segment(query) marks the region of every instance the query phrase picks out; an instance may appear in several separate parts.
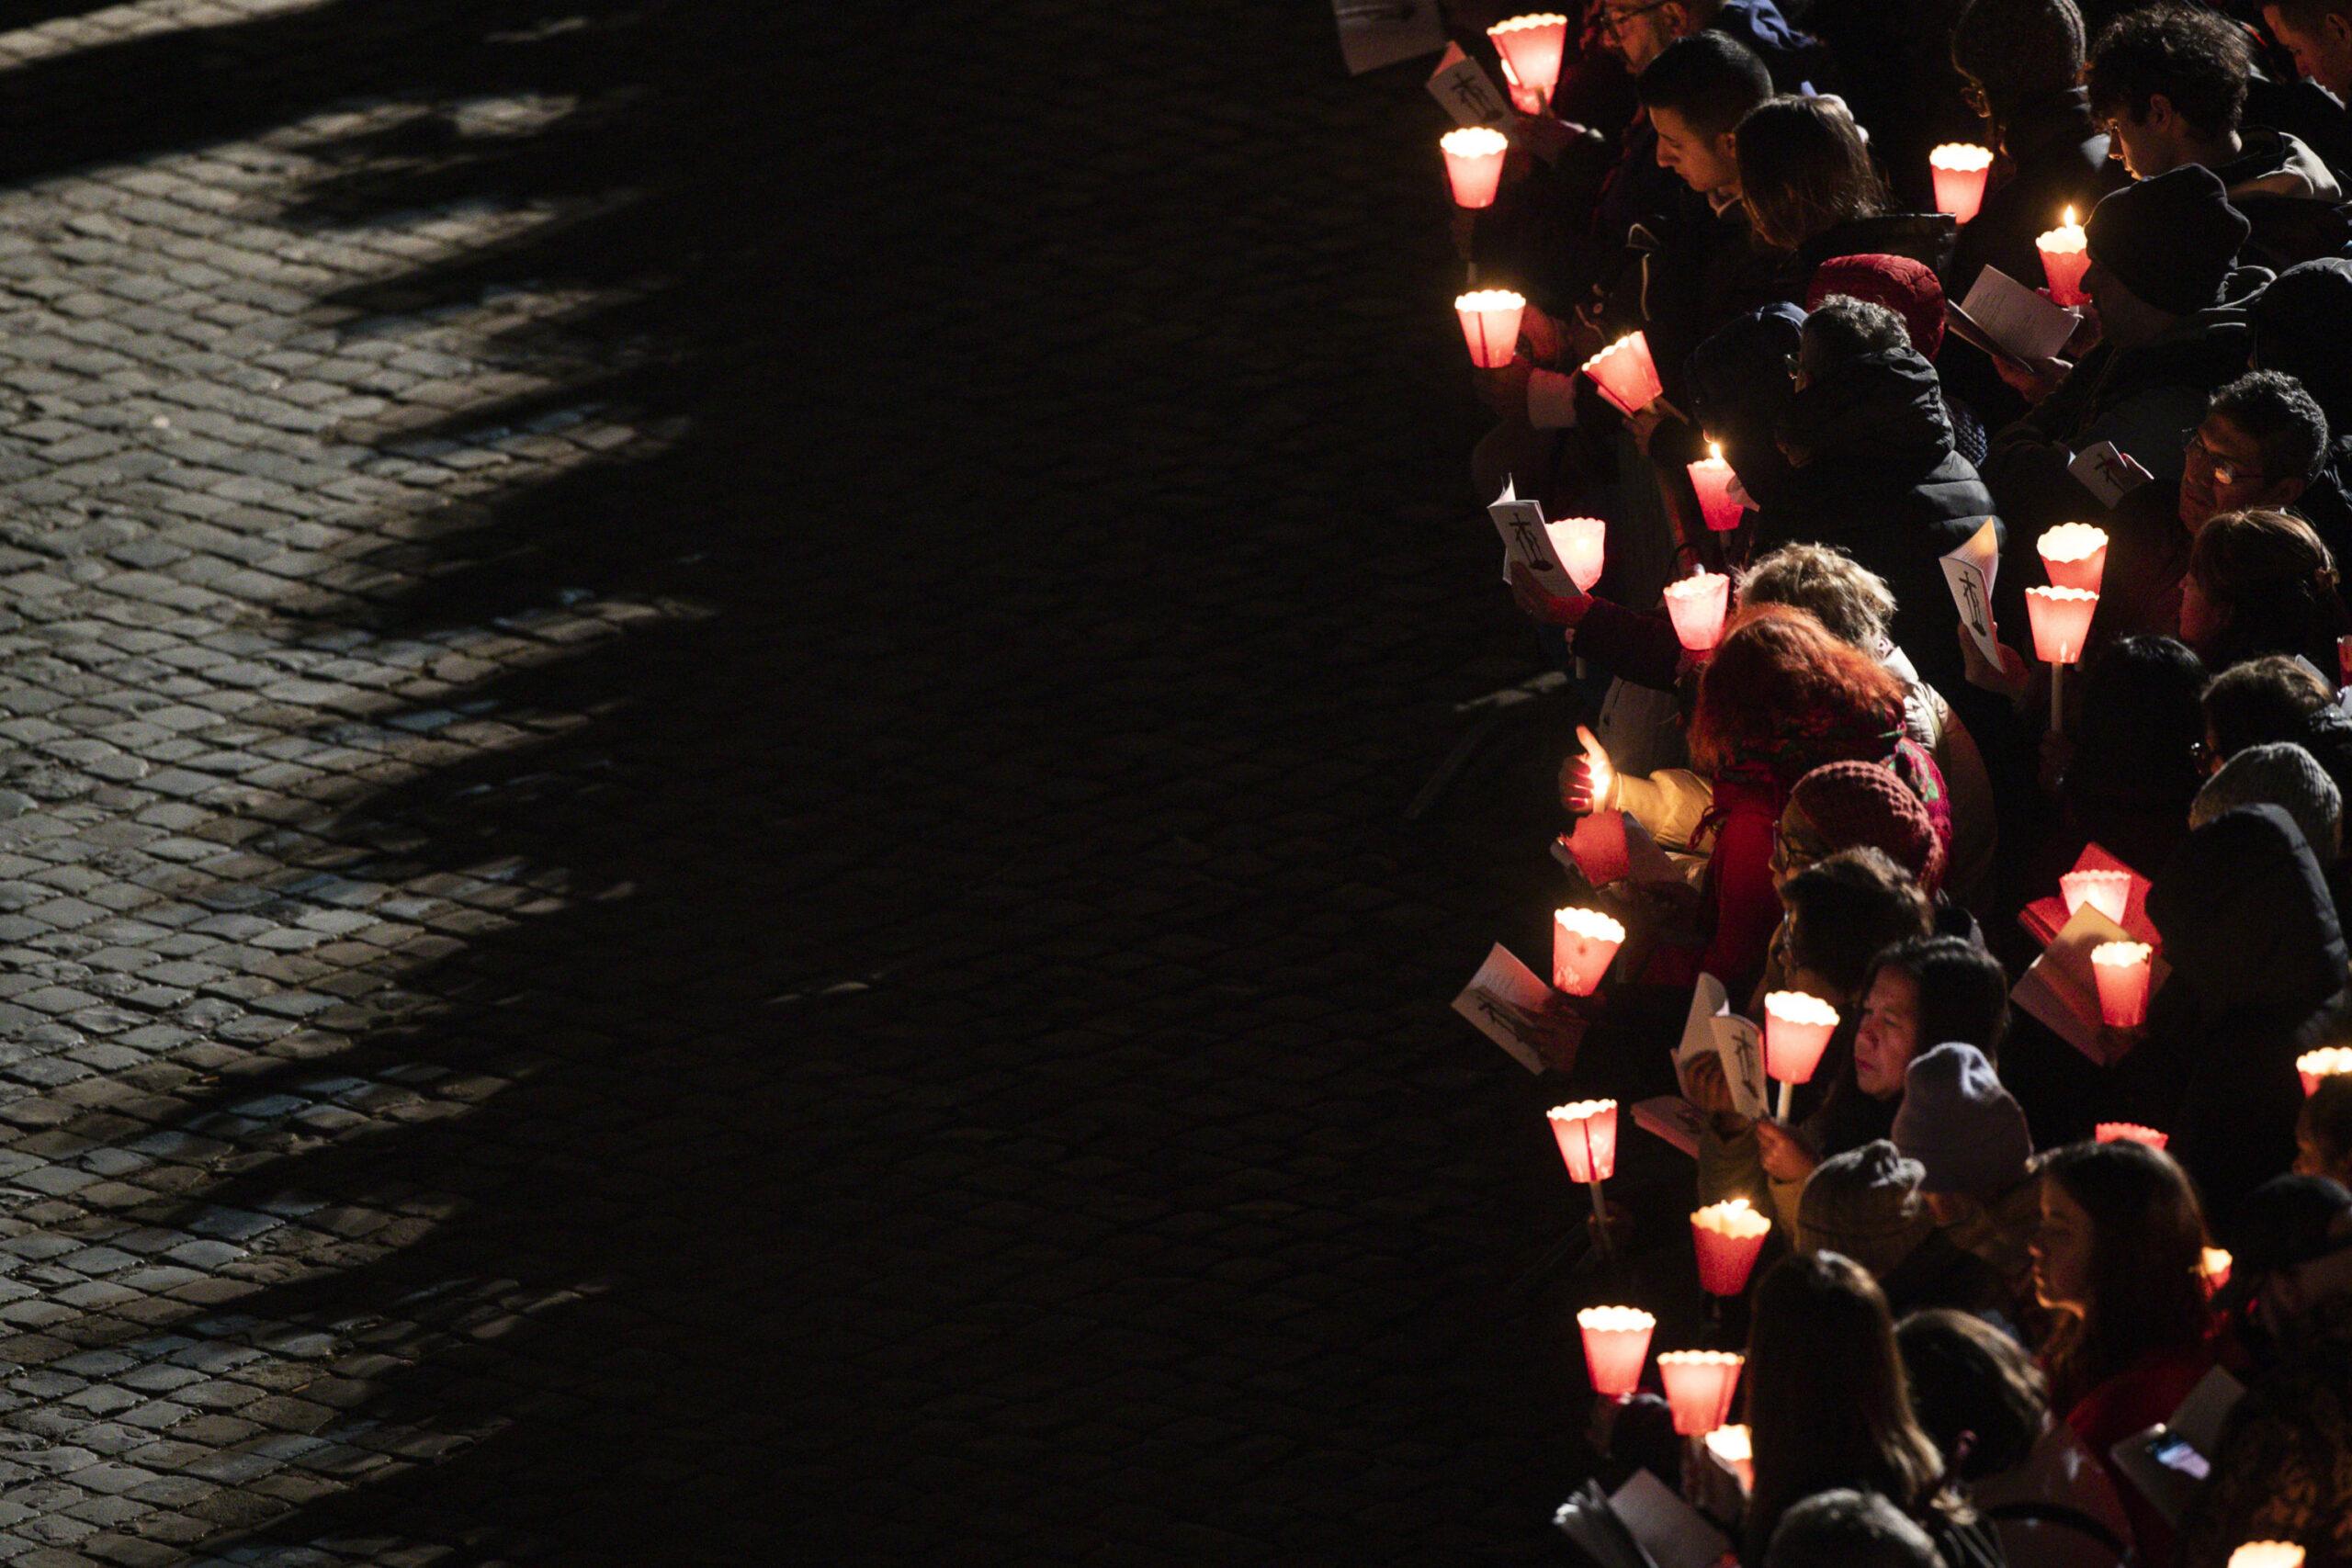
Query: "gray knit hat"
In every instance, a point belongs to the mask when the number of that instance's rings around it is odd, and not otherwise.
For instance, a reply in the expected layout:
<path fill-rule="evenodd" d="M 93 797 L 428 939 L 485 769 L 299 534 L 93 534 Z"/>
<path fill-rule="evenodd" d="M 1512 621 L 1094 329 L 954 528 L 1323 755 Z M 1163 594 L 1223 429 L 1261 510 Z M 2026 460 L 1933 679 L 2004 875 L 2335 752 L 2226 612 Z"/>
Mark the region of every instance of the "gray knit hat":
<path fill-rule="evenodd" d="M 2200 788 L 2190 806 L 2189 825 L 2199 829 L 2231 808 L 2265 804 L 2279 807 L 2299 825 L 2316 860 L 2324 866 L 2333 863 L 2339 855 L 2342 799 L 2337 787 L 2312 753 L 2293 742 L 2275 742 L 2248 747 L 2235 755 Z"/>
<path fill-rule="evenodd" d="M 1806 1181 L 1799 1204 L 1797 1246 L 1804 1252 L 1834 1251 L 1850 1258 L 1878 1277 L 1891 1272 L 1935 1227 L 1918 1195 L 1923 1171 L 1918 1162 L 1903 1157 L 1893 1143 L 1881 1139 L 1823 1162 Z"/>
<path fill-rule="evenodd" d="M 2016 1100 L 2004 1089 L 1987 1057 L 1973 1044 L 1956 1042 L 1940 1044 L 1916 1056 L 1907 1068 L 1905 1095 L 1891 1129 L 1894 1145 L 1924 1168 L 1921 1190 L 1927 1193 L 1993 1196 L 2008 1190 L 2023 1179 L 2034 1149 L 2026 1117 Z"/>

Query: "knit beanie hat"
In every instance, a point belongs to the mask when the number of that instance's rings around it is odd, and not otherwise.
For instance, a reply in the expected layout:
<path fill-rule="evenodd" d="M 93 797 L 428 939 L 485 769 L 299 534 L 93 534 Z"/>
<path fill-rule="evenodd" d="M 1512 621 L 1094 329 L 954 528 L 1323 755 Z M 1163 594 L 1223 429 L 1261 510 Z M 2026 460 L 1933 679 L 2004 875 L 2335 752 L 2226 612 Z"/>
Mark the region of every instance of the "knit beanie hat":
<path fill-rule="evenodd" d="M 2321 405 L 2333 426 L 2342 424 L 2352 412 L 2352 366 L 2341 347 L 2348 332 L 2352 332 L 2352 260 L 2328 256 L 2289 267 L 2261 291 L 2250 309 L 2260 367 L 2293 375 Z"/>
<path fill-rule="evenodd" d="M 1893 1143 L 1882 1138 L 1824 1161 L 1806 1181 L 1799 1204 L 1797 1246 L 1806 1252 L 1834 1251 L 1849 1257 L 1880 1278 L 1894 1270 L 1936 1227 L 1918 1194 L 1923 1173 L 1920 1164 L 1902 1156 Z"/>
<path fill-rule="evenodd" d="M 1932 893 L 1939 882 L 1944 863 L 1944 845 L 1929 809 L 1917 794 L 1890 767 L 1874 762 L 1844 761 L 1815 767 L 1800 779 L 1791 793 L 1790 806 L 1803 814 L 1826 842 L 1828 853 L 1860 847 L 1877 847 Z"/>
<path fill-rule="evenodd" d="M 2027 1120 L 2017 1100 L 2004 1089 L 1987 1057 L 1973 1044 L 1951 1041 L 1917 1055 L 1907 1068 L 1905 1094 L 1891 1128 L 1894 1145 L 1923 1168 L 1922 1191 L 1936 1194 L 1995 1195 L 2008 1190 L 2023 1179 L 2034 1149 Z"/>
<path fill-rule="evenodd" d="M 1841 295 L 1883 307 L 1902 319 L 1913 350 L 1929 360 L 1936 358 L 1945 332 L 1944 292 L 1934 270 L 1910 257 L 1881 254 L 1867 254 L 1831 259 L 1816 267 L 1807 289 L 1806 309 L 1810 312 L 1831 295 Z"/>
<path fill-rule="evenodd" d="M 2335 862 L 2340 849 L 2341 796 L 2336 786 L 2309 750 L 2290 741 L 2251 746 L 2237 753 L 2199 789 L 2190 805 L 2189 826 L 2195 830 L 2236 807 L 2268 804 L 2279 807 L 2297 823 L 2316 861 L 2324 867 Z"/>
<path fill-rule="evenodd" d="M 2222 180 L 2203 165 L 2187 164 L 2161 175 L 2123 187 L 2100 200 L 2086 227 L 2089 257 L 2147 305 L 2177 315 L 2186 315 L 2213 305 L 2251 229 L 2247 219 L 2230 204 Z"/>

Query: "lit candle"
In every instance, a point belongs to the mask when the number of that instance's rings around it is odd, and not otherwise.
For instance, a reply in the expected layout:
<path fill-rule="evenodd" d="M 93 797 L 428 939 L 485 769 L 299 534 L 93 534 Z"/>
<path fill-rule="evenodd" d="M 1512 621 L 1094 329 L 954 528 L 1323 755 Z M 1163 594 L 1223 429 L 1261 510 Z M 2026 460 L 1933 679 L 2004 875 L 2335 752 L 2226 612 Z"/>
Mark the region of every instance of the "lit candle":
<path fill-rule="evenodd" d="M 1600 911 L 1572 907 L 1555 911 L 1553 975 L 1554 987 L 1572 997 L 1592 996 L 1624 939 L 1625 930 L 1620 921 Z"/>
<path fill-rule="evenodd" d="M 2209 1294 L 2217 1294 L 2227 1287 L 2233 1264 L 2233 1255 L 2225 1249 L 2207 1246 L 2201 1250 L 2199 1270 Z"/>
<path fill-rule="evenodd" d="M 2316 1049 L 2303 1054 L 2297 1060 L 2298 1070 L 2305 1095 L 2314 1093 L 2320 1082 L 2326 1077 L 2352 1073 L 2352 1047 L 2335 1046 Z"/>
<path fill-rule="evenodd" d="M 1555 542 L 1568 575 L 1580 591 L 1589 592 L 1603 571 L 1607 523 L 1600 518 L 1579 517 L 1564 519 L 1555 525 Z"/>
<path fill-rule="evenodd" d="M 2052 301 L 2064 307 L 2085 304 L 2088 300 L 2080 285 L 2088 265 L 2086 231 L 2075 221 L 2075 209 L 2066 207 L 2060 227 L 2039 234 L 2036 242 Z"/>
<path fill-rule="evenodd" d="M 1637 330 L 1615 341 L 1584 363 L 1581 368 L 1610 401 L 1629 416 L 1640 412 L 1663 393 L 1645 334 Z"/>
<path fill-rule="evenodd" d="M 1994 154 L 1987 149 L 1973 144 L 1949 143 L 1937 146 L 1928 153 L 1937 209 L 1952 215 L 1961 225 L 1968 222 L 1978 213 Z"/>
<path fill-rule="evenodd" d="M 1693 1212 L 1690 1217 L 1699 1280 L 1707 1294 L 1726 1297 L 1738 1295 L 1745 1289 L 1771 1224 L 1743 1197 L 1712 1204 Z"/>
<path fill-rule="evenodd" d="M 1500 132 L 1484 127 L 1468 127 L 1450 131 L 1440 139 L 1454 202 L 1464 209 L 1487 209 L 1494 203 L 1509 141 Z"/>
<path fill-rule="evenodd" d="M 2068 587 L 2037 587 L 2025 590 L 2030 626 L 2038 657 L 2051 666 L 2051 728 L 2053 732 L 2063 729 L 2062 672 L 2064 666 L 2078 662 L 2098 600 L 2098 593 Z"/>
<path fill-rule="evenodd" d="M 1602 1182 L 1612 1174 L 1617 1143 L 1618 1103 L 1613 1099 L 1570 1103 L 1553 1108 L 1547 1114 L 1556 1141 L 1571 1178 L 1588 1185 L 1602 1248 L 1609 1249 L 1609 1234 Z"/>
<path fill-rule="evenodd" d="M 1707 1450 L 1737 1477 L 1743 1493 L 1752 1492 L 1754 1483 L 1752 1440 L 1749 1427 L 1744 1425 L 1721 1426 L 1703 1438 Z"/>
<path fill-rule="evenodd" d="M 1710 441 L 1707 457 L 1686 466 L 1707 527 L 1713 532 L 1734 531 L 1740 525 L 1743 509 L 1729 494 L 1736 479 L 1730 467 L 1723 458 L 1720 445 Z"/>
<path fill-rule="evenodd" d="M 1495 368 L 1510 364 L 1515 356 L 1521 320 L 1525 305 L 1524 297 L 1511 290 L 1486 289 L 1462 294 L 1454 303 L 1474 366 L 1484 368 Z"/>
<path fill-rule="evenodd" d="M 2065 873 L 2059 878 L 2064 906 L 2069 919 L 2086 903 L 2113 922 L 2122 924 L 2128 906 L 2132 879 L 2130 872 L 2087 869 Z"/>
<path fill-rule="evenodd" d="M 1662 592 L 1672 624 L 1683 649 L 1695 653 L 1710 651 L 1720 642 L 1728 607 L 1730 580 L 1726 574 L 1700 570 L 1691 576 L 1668 584 Z"/>
<path fill-rule="evenodd" d="M 2109 942 L 2094 946 L 2090 955 L 2104 1021 L 2110 1026 L 2121 1028 L 2136 1027 L 2145 1021 L 2153 949 L 2149 943 L 2132 942 Z"/>
<path fill-rule="evenodd" d="M 1701 1437 L 1724 1426 L 1728 1419 L 1745 1358 L 1742 1354 L 1721 1351 L 1690 1350 L 1661 1353 L 1657 1359 L 1677 1435 Z"/>
<path fill-rule="evenodd" d="M 2125 1141 L 2140 1143 L 2159 1150 L 2165 1149 L 2168 1143 L 2168 1135 L 2154 1129 L 2135 1123 L 2114 1122 L 2101 1122 L 2095 1125 L 2095 1140 L 2100 1144 Z"/>
<path fill-rule="evenodd" d="M 2229 1559 L 2227 1568 L 2303 1568 L 2306 1553 L 2302 1547 L 2290 1543 L 2267 1540 L 2244 1543 L 2235 1549 Z"/>
<path fill-rule="evenodd" d="M 2044 531 L 2036 545 L 2052 585 L 2098 592 L 2101 586 L 2109 540 L 2105 530 L 2081 523 L 2067 523 Z"/>
<path fill-rule="evenodd" d="M 1620 1397 L 1635 1393 L 1657 1321 L 1651 1314 L 1634 1307 L 1599 1306 L 1582 1309 L 1577 1314 L 1593 1392 L 1606 1396 Z"/>
<path fill-rule="evenodd" d="M 1820 998 L 1800 991 L 1775 991 L 1765 998 L 1764 1058 L 1767 1075 L 1781 1084 L 1777 1113 L 1784 1121 L 1790 1116 L 1793 1085 L 1811 1079 L 1840 1020 L 1836 1009 Z"/>
<path fill-rule="evenodd" d="M 1487 28 L 1488 34 L 1514 82 L 1546 103 L 1557 84 L 1565 51 L 1568 23 L 1566 16 L 1553 13 L 1537 13 L 1510 17 Z"/>

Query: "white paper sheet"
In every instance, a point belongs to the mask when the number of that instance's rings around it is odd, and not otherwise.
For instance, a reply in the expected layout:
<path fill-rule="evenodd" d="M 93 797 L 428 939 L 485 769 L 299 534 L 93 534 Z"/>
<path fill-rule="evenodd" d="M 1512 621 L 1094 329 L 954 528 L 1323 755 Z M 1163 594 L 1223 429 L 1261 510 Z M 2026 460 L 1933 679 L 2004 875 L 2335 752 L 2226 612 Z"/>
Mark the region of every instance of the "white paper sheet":
<path fill-rule="evenodd" d="M 1611 1508 L 1657 1568 L 1713 1568 L 1732 1548 L 1732 1542 L 1700 1513 L 1645 1468 L 1640 1469 L 1611 1496 Z"/>
<path fill-rule="evenodd" d="M 1690 1089 L 1686 1075 L 1689 1065 L 1703 1053 L 1713 1051 L 1722 1062 L 1736 1110 L 1742 1116 L 1758 1117 L 1769 1114 L 1760 1032 L 1753 1022 L 1730 1011 L 1726 990 L 1715 977 L 1702 974 L 1694 987 L 1692 1000 L 1674 1061 L 1686 1097 Z"/>
<path fill-rule="evenodd" d="M 2098 442 L 2082 451 L 2069 462 L 2068 470 L 2103 507 L 2111 507 L 2133 491 L 2154 479 L 2150 471 L 2110 442 Z"/>
<path fill-rule="evenodd" d="M 1998 666 L 1999 659 L 1991 608 L 1992 592 L 1998 568 L 1998 539 L 1995 520 L 1989 516 L 1962 546 L 1940 558 L 1940 564 L 1964 627 L 1988 660 Z"/>
<path fill-rule="evenodd" d="M 1948 304 L 1948 314 L 1960 328 L 1962 336 L 2029 366 L 2036 366 L 2059 355 L 2079 324 L 2076 313 L 2057 305 L 1994 267 L 1986 266 L 1958 307 Z"/>
<path fill-rule="evenodd" d="M 1464 989 L 1453 999 L 1453 1008 L 1532 1074 L 1543 1074 L 1546 1065 L 1534 1035 L 1511 1009 L 1541 1014 L 1551 1003 L 1556 993 L 1507 949 L 1498 942 Z"/>
<path fill-rule="evenodd" d="M 1440 49 L 1448 41 L 1436 0 L 1332 0 L 1341 49 L 1350 74 L 1355 75 Z"/>
<path fill-rule="evenodd" d="M 1458 45 L 1449 43 L 1435 71 L 1428 80 L 1428 90 L 1460 127 L 1507 128 L 1513 111 L 1506 96 L 1476 61 L 1466 56 Z"/>

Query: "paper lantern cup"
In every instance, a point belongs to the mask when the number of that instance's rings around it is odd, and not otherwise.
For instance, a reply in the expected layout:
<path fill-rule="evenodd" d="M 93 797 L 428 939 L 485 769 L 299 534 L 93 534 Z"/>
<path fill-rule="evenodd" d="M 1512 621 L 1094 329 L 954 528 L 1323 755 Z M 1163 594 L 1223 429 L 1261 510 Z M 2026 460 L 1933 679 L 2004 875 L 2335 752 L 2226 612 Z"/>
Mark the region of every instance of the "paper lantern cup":
<path fill-rule="evenodd" d="M 2092 966 L 2104 1020 L 2109 1025 L 2120 1028 L 2135 1027 L 2144 1022 L 2150 987 L 2152 951 L 2150 944 L 2132 941 L 2099 943 L 2091 953 Z"/>
<path fill-rule="evenodd" d="M 1568 23 L 1564 14 L 1536 13 L 1510 17 L 1488 28 L 1487 33 L 1518 85 L 1547 101 L 1557 84 L 1564 58 Z"/>
<path fill-rule="evenodd" d="M 1736 1199 L 1705 1206 L 1690 1214 L 1699 1279 L 1703 1290 L 1709 1294 L 1724 1297 L 1736 1296 L 1745 1290 L 1770 1227 L 1770 1221 L 1745 1199 Z"/>
<path fill-rule="evenodd" d="M 2088 302 L 2081 285 L 2089 264 L 2086 231 L 2075 221 L 2074 208 L 2065 209 L 2060 227 L 2038 235 L 2036 243 L 2052 302 L 2068 308 Z"/>
<path fill-rule="evenodd" d="M 1668 584 L 1662 592 L 1676 635 L 1683 649 L 1693 653 L 1711 651 L 1721 640 L 1729 604 L 1730 579 L 1726 574 L 1700 570 L 1690 577 Z"/>
<path fill-rule="evenodd" d="M 2041 535 L 2036 544 L 2052 586 L 2078 589 L 2097 593 L 2101 588 L 2109 542 L 2107 531 L 2088 525 L 2071 523 L 2052 527 Z"/>
<path fill-rule="evenodd" d="M 1473 364 L 1481 368 L 1497 368 L 1510 363 L 1514 357 L 1525 301 L 1523 296 L 1510 290 L 1491 289 L 1472 291 L 1457 297 L 1455 306 Z"/>
<path fill-rule="evenodd" d="M 1636 1392 L 1656 1324 L 1653 1314 L 1637 1308 L 1612 1306 L 1583 1308 L 1577 1314 L 1591 1385 L 1595 1393 L 1614 1398 Z"/>
<path fill-rule="evenodd" d="M 1570 908 L 1555 911 L 1553 975 L 1554 987 L 1569 996 L 1583 997 L 1593 995 L 1624 939 L 1625 930 L 1619 921 L 1596 910 Z"/>
<path fill-rule="evenodd" d="M 1973 144 L 1949 143 L 1937 146 L 1928 153 L 1937 210 L 1952 215 L 1960 225 L 1971 221 L 1979 211 L 1994 154 L 1988 149 Z"/>
<path fill-rule="evenodd" d="M 1453 130 L 1440 139 L 1453 198 L 1457 206 L 1469 210 L 1489 208 L 1495 199 L 1509 142 L 1501 133 L 1483 126 Z"/>
<path fill-rule="evenodd" d="M 1553 1108 L 1547 1115 L 1571 1179 L 1587 1183 L 1605 1180 L 1612 1176 L 1617 1142 L 1618 1104 L 1613 1099 L 1573 1103 Z"/>
<path fill-rule="evenodd" d="M 2139 1124 L 2127 1122 L 2103 1122 L 2095 1125 L 2095 1141 L 2100 1144 L 2126 1141 L 2139 1143 L 2159 1150 L 2165 1149 L 2168 1144 L 2168 1135 L 2154 1129 Z"/>
<path fill-rule="evenodd" d="M 2298 1057 L 2297 1066 L 2304 1093 L 2308 1096 L 2315 1092 L 2321 1081 L 2326 1077 L 2352 1073 L 2352 1047 L 2336 1046 L 2315 1049 Z"/>
<path fill-rule="evenodd" d="M 2064 874 L 2059 878 L 2064 904 L 2069 919 L 2086 903 L 2112 922 L 2122 925 L 2128 906 L 2132 876 L 2127 871 L 2081 870 Z"/>
<path fill-rule="evenodd" d="M 1805 992 L 1780 991 L 1768 994 L 1765 999 L 1764 1058 L 1767 1075 L 1778 1082 L 1793 1084 L 1810 1081 L 1838 1024 L 1839 1013 L 1829 1004 Z"/>
<path fill-rule="evenodd" d="M 2222 1248 L 2208 1247 L 2201 1250 L 2199 1271 L 2209 1295 L 2217 1295 L 2228 1286 L 2233 1265 L 2233 1254 Z"/>
<path fill-rule="evenodd" d="M 1702 1436 L 1724 1426 L 1728 1419 L 1745 1358 L 1739 1353 L 1699 1350 L 1660 1353 L 1657 1361 L 1678 1436 Z"/>
<path fill-rule="evenodd" d="M 1741 524 L 1744 508 L 1729 494 L 1736 479 L 1733 470 L 1722 457 L 1720 445 L 1710 443 L 1708 458 L 1688 464 L 1687 469 L 1707 528 L 1714 532 L 1735 531 Z"/>
<path fill-rule="evenodd" d="M 1584 363 L 1581 368 L 1612 404 L 1628 416 L 1640 412 L 1662 395 L 1662 389 L 1644 333 L 1637 331 L 1615 341 Z"/>
<path fill-rule="evenodd" d="M 2098 600 L 2097 592 L 2065 587 L 2032 587 L 2025 590 L 2030 625 L 2038 658 L 2050 664 L 2071 664 L 2078 662 Z"/>
<path fill-rule="evenodd" d="M 2234 1549 L 2226 1568 L 2303 1568 L 2306 1555 L 2303 1547 L 2290 1543 L 2267 1540 L 2247 1542 Z"/>
<path fill-rule="evenodd" d="M 1703 1440 L 1709 1451 L 1736 1475 L 1743 1492 L 1752 1492 L 1754 1487 L 1753 1451 L 1750 1429 L 1746 1425 L 1727 1425 L 1707 1434 Z"/>
<path fill-rule="evenodd" d="M 1589 592 L 1600 576 L 1604 568 L 1607 525 L 1603 519 L 1583 517 L 1560 520 L 1555 526 L 1555 542 L 1566 571 L 1580 591 Z"/>

